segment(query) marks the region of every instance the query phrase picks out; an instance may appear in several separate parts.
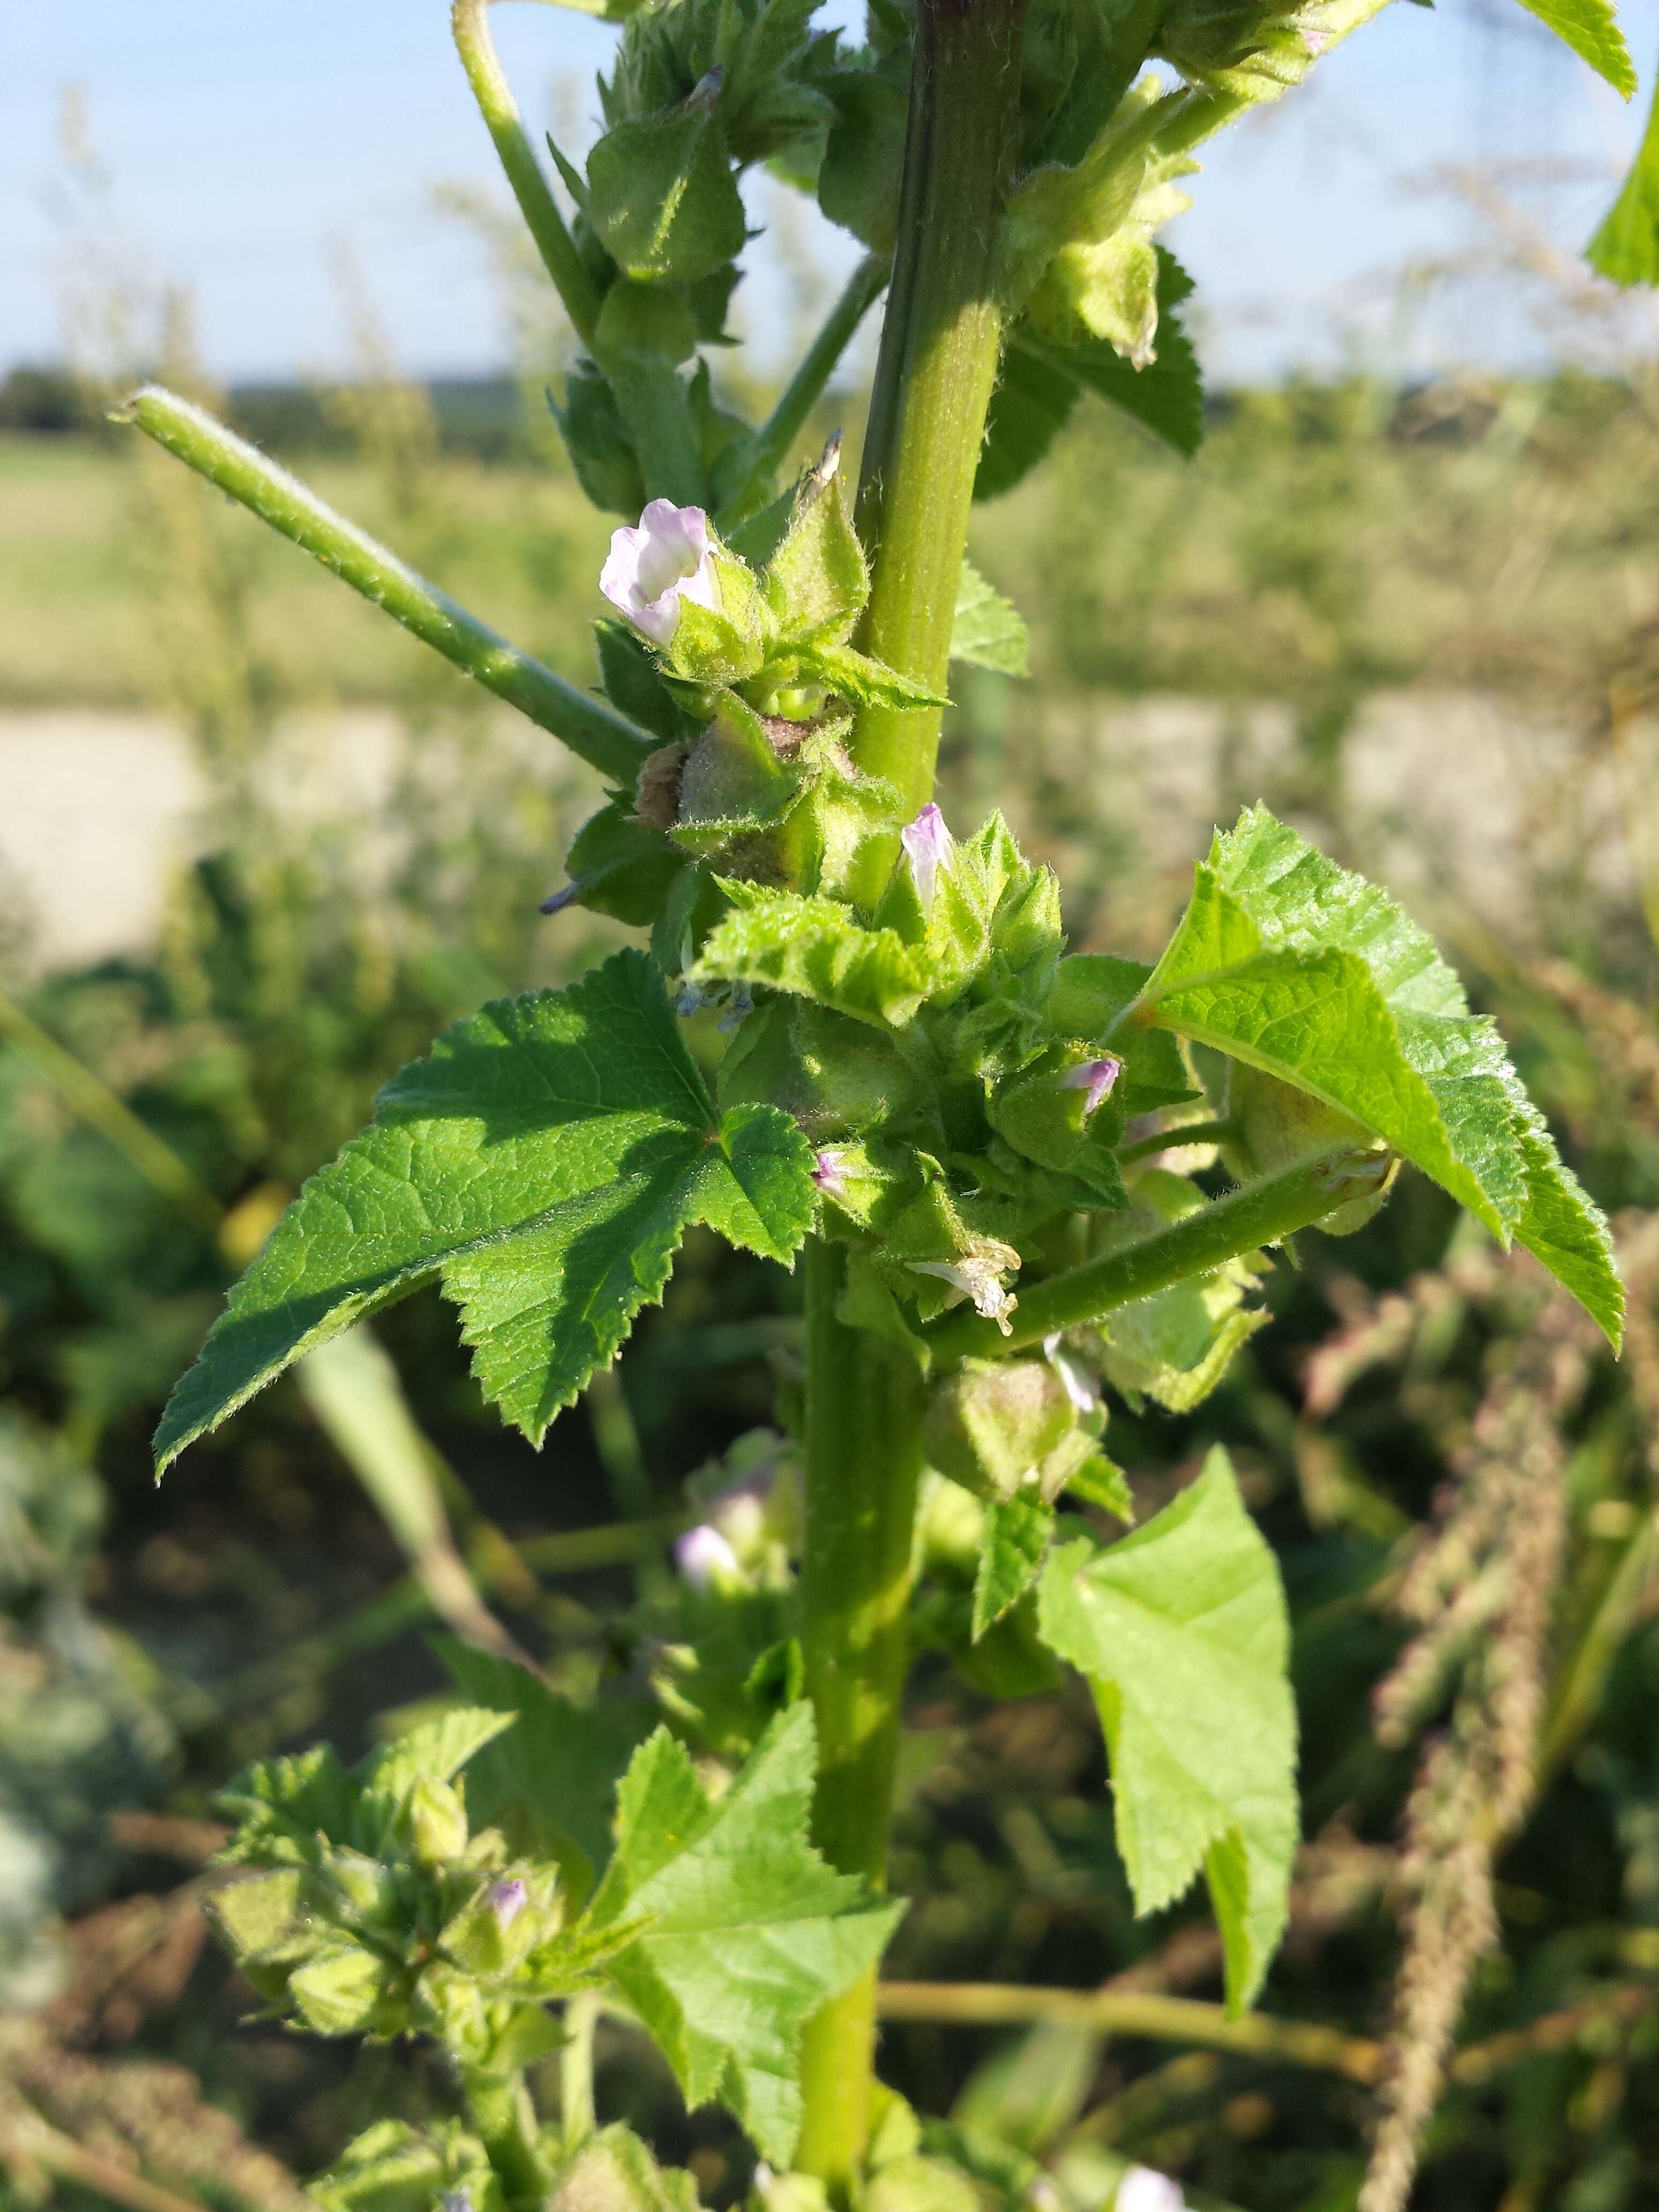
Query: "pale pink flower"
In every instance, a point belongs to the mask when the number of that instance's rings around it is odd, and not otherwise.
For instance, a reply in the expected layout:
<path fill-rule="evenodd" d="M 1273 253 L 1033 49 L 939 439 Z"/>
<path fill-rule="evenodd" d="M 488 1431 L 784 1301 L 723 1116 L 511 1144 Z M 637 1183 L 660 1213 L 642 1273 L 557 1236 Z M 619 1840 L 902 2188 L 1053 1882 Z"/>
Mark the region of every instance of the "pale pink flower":
<path fill-rule="evenodd" d="M 1060 1087 L 1085 1090 L 1087 1094 L 1084 1109 L 1085 1119 L 1091 1117 L 1110 1095 L 1122 1068 L 1122 1061 L 1107 1054 L 1065 1072 L 1060 1078 Z"/>
<path fill-rule="evenodd" d="M 1113 2202 L 1115 2212 L 1186 2212 L 1185 2201 L 1180 2185 L 1173 2179 L 1156 2170 L 1141 2166 L 1131 2166 L 1120 2182 Z"/>
<path fill-rule="evenodd" d="M 902 843 L 909 862 L 919 900 L 925 909 L 932 908 L 939 872 L 949 869 L 952 841 L 939 806 L 930 801 L 901 832 Z"/>
<path fill-rule="evenodd" d="M 846 1196 L 848 1186 L 845 1170 L 848 1155 L 845 1148 L 830 1146 L 817 1151 L 811 1178 L 817 1188 L 830 1199 L 838 1201 Z"/>
<path fill-rule="evenodd" d="M 697 1592 L 706 1592 L 712 1584 L 742 1579 L 742 1570 L 736 1553 L 726 1536 L 711 1524 L 702 1523 L 692 1528 L 678 1540 L 675 1548 L 676 1563 L 682 1577 Z"/>
<path fill-rule="evenodd" d="M 600 592 L 637 630 L 659 647 L 670 645 L 679 625 L 683 602 L 689 600 L 716 613 L 721 609 L 720 588 L 714 557 L 714 537 L 706 512 L 696 507 L 678 507 L 667 499 L 657 499 L 646 505 L 637 528 L 620 527 L 613 534 L 599 580 Z"/>

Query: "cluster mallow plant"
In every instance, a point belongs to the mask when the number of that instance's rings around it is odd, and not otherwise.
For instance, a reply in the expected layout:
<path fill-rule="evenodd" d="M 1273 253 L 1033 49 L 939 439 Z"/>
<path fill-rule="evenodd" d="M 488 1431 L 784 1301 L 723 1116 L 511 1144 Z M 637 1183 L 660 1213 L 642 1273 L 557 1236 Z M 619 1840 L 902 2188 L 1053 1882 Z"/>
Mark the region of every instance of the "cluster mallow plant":
<path fill-rule="evenodd" d="M 1381 0 L 876 0 L 862 47 L 812 25 L 812 0 L 612 0 L 620 31 L 585 170 L 550 147 L 562 205 L 496 64 L 483 0 L 454 0 L 459 56 L 579 344 L 555 410 L 580 485 L 621 520 L 598 582 L 598 691 L 568 684 L 498 636 L 193 406 L 151 386 L 124 415 L 602 772 L 611 795 L 576 837 L 550 909 L 580 904 L 641 934 L 571 987 L 486 1005 L 386 1086 L 370 1124 L 302 1190 L 237 1287 L 162 1421 L 161 1468 L 310 1349 L 434 1279 L 458 1309 L 480 1389 L 534 1443 L 618 1352 L 694 1224 L 804 1274 L 805 1374 L 703 1491 L 649 1681 L 582 1709 L 504 1658 L 448 1646 L 459 1702 L 352 1771 L 324 1748 L 240 1777 L 220 1927 L 276 2014 L 318 2036 L 428 2039 L 448 2059 L 456 2117 L 426 2133 L 387 2119 L 314 2185 L 322 2204 L 520 2212 L 544 2203 L 691 2206 L 693 2186 L 621 2127 L 595 2128 L 587 2057 L 596 2008 L 615 2008 L 658 2042 L 690 2105 L 721 2101 L 753 2142 L 766 2206 L 967 2203 L 1030 2194 L 1035 2168 L 968 2174 L 951 2130 L 909 2112 L 874 2072 L 878 1962 L 902 1911 L 883 1883 L 906 1674 L 918 1650 L 942 1652 L 992 1698 L 1078 1670 L 1098 1703 L 1125 1873 L 1144 1911 L 1208 1883 L 1232 2007 L 1252 2002 L 1282 1930 L 1298 1820 L 1284 1594 L 1224 1455 L 1143 1522 L 1106 1445 L 1109 1394 L 1190 1409 L 1267 1317 L 1260 1283 L 1302 1231 L 1352 1231 L 1413 1171 L 1540 1260 L 1617 1342 L 1622 1304 L 1606 1231 L 1484 1021 L 1421 929 L 1258 806 L 1216 836 L 1157 962 L 1066 951 L 1059 883 L 1024 858 L 1002 817 L 949 826 L 932 795 L 952 662 L 1021 669 L 1020 617 L 963 561 L 969 509 L 1037 465 L 1073 409 L 1107 403 L 1184 453 L 1202 432 L 1198 369 L 1177 316 L 1189 282 L 1158 237 L 1210 136 L 1297 84 Z M 817 201 L 866 252 L 764 422 L 733 414 L 709 374 L 749 235 L 739 180 L 759 163 Z M 781 473 L 850 338 L 884 291 L 886 312 L 856 483 L 834 445 L 791 483 Z M 1610 274 L 1653 275 L 1651 148 L 1594 248 Z M 1624 92 L 1632 72 L 1606 0 L 1537 0 L 1537 12 Z M 1143 2167 L 1121 2178 L 1117 2212 L 1178 2206 L 1176 2185 Z M 532 2103 L 526 2069 L 558 2050 L 566 2090 L 556 2120 Z"/>

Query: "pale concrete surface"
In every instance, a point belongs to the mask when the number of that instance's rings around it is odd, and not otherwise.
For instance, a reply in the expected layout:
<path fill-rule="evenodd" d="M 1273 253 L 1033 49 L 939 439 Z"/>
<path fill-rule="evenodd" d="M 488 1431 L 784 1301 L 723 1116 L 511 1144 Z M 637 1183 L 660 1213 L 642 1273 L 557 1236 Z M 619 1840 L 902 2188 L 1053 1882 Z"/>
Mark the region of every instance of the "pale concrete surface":
<path fill-rule="evenodd" d="M 1632 837 L 1639 833 L 1606 757 L 1558 727 L 1524 721 L 1495 702 L 1472 694 L 1380 693 L 1364 710 L 1344 749 L 1343 799 L 1336 821 L 1302 823 L 1432 918 L 1449 898 L 1489 929 L 1531 937 L 1540 874 L 1579 874 L 1595 901 L 1623 904 L 1633 896 Z M 154 944 L 175 869 L 211 841 L 203 783 L 183 735 L 163 719 L 69 709 L 0 714 L 0 915 L 22 928 L 27 966 L 74 965 Z M 1161 696 L 1115 708 L 1055 708 L 1031 750 L 1047 775 L 1077 779 L 1088 797 L 1072 842 L 1109 840 L 1128 875 L 1177 905 L 1212 827 L 1257 796 L 1276 805 L 1295 765 L 1291 718 L 1271 702 L 1231 712 L 1194 699 Z M 413 752 L 391 712 L 371 710 L 292 720 L 280 730 L 260 774 L 276 812 L 290 823 L 337 827 L 351 836 L 354 861 L 373 875 L 395 852 L 393 791 Z M 588 775 L 518 717 L 491 714 L 473 777 L 458 757 L 448 787 L 425 804 L 499 805 L 507 788 L 549 790 L 574 773 L 586 803 Z"/>

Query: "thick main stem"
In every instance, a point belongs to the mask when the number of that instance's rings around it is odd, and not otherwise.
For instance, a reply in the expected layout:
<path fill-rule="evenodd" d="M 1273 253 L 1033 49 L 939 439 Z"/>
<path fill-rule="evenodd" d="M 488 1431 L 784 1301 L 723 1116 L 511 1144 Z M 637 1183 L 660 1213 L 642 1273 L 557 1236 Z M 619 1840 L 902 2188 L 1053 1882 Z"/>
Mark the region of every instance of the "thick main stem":
<path fill-rule="evenodd" d="M 860 533 L 874 551 L 872 587 L 859 641 L 867 652 L 941 694 L 945 690 L 955 604 L 986 417 L 996 375 L 1003 319 L 995 287 L 1001 222 L 1018 149 L 1021 0 L 925 0 L 918 11 L 898 241 L 866 436 L 858 511 Z M 852 744 L 860 765 L 893 781 L 911 812 L 931 796 L 941 712 L 869 708 L 860 714 Z"/>
<path fill-rule="evenodd" d="M 975 471 L 997 367 L 1001 319 L 995 295 L 997 242 L 1017 149 L 1021 0 L 920 0 L 897 246 L 864 458 L 859 526 L 872 556 L 872 588 L 860 642 L 899 672 L 943 691 Z M 837 1317 L 847 1261 L 841 1249 L 815 1242 L 807 1253 L 807 1387 L 801 1624 L 807 1683 L 817 1716 L 821 1763 L 814 1817 L 817 1842 L 835 1865 L 879 1886 L 884 1880 L 904 1679 L 923 1389 L 913 1360 Z M 802 2058 L 805 2115 L 796 2163 L 843 2203 L 851 2192 L 870 2133 L 876 2020 L 874 1971 L 808 2023 Z M 865 711 L 851 740 L 860 765 L 893 781 L 913 812 L 932 795 L 939 715 Z M 872 854 L 872 878 L 887 865 Z"/>
<path fill-rule="evenodd" d="M 846 1263 L 844 1249 L 815 1240 L 807 1252 L 806 1480 L 801 1583 L 804 1656 L 818 1731 L 819 1769 L 814 1810 L 815 1842 L 838 1869 L 883 1886 L 908 1649 L 912 1540 L 921 1457 L 921 1380 L 914 1360 L 837 1319 Z M 874 1969 L 809 2022 L 802 2059 L 806 2118 L 796 2163 L 842 2195 L 855 2173 L 869 2130 L 875 2032 Z"/>

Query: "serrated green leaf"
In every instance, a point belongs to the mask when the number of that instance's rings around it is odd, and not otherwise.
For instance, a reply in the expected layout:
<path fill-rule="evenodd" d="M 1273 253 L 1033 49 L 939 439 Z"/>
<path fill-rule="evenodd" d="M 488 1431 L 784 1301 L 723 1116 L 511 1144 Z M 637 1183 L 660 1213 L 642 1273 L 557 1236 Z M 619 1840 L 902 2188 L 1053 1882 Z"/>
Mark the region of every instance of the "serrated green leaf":
<path fill-rule="evenodd" d="M 374 1122 L 306 1186 L 240 1283 L 165 1413 L 155 1448 L 162 1468 L 310 1347 L 436 1276 L 459 1304 L 481 1386 L 533 1441 L 618 1348 L 641 1306 L 659 1297 L 684 1228 L 698 1221 L 766 1257 L 789 1260 L 813 1218 L 812 1149 L 785 1114 L 758 1105 L 718 1118 L 678 1030 L 659 973 L 641 953 L 622 951 L 569 988 L 495 1002 L 443 1033 L 428 1057 L 409 1066 L 381 1093 Z"/>
<path fill-rule="evenodd" d="M 1047 453 L 1083 390 L 1093 392 L 1127 414 L 1173 450 L 1189 457 L 1202 442 L 1205 426 L 1202 377 L 1195 353 L 1176 310 L 1194 287 L 1173 254 L 1159 246 L 1157 292 L 1158 325 L 1156 358 L 1138 370 L 1104 338 L 1063 346 L 1038 335 L 1022 320 L 1009 339 L 988 421 L 987 438 L 975 481 L 975 499 L 991 499 L 1012 488 Z"/>
<path fill-rule="evenodd" d="M 589 1879 L 603 1868 L 610 1852 L 612 1809 L 617 1780 L 653 1725 L 653 1710 L 641 1700 L 608 1700 L 585 1708 L 556 1693 L 527 1668 L 447 1637 L 434 1639 L 440 1656 L 460 1689 L 478 1705 L 517 1717 L 514 1724 L 469 1762 L 465 1792 L 473 1827 L 500 1826 L 515 1853 L 552 1854 L 569 1866 L 568 1844 L 574 1844 L 586 1863 Z"/>
<path fill-rule="evenodd" d="M 1553 1269 L 1617 1344 L 1624 1301 L 1601 1216 L 1564 1169 L 1490 1022 L 1470 1014 L 1462 985 L 1428 938 L 1381 890 L 1337 867 L 1261 806 L 1245 811 L 1196 869 L 1193 900 L 1139 999 L 1141 1017 L 1243 1060 L 1348 1115 L 1432 1177 L 1507 1243 L 1514 1237 Z"/>
<path fill-rule="evenodd" d="M 1521 3 L 1623 96 L 1628 99 L 1636 90 L 1637 76 L 1611 0 L 1521 0 Z"/>
<path fill-rule="evenodd" d="M 456 1707 L 403 1734 L 377 1753 L 363 1775 L 365 1791 L 394 1806 L 418 1783 L 448 1783 L 482 1748 L 514 1724 L 512 1710 L 490 1710 L 481 1707 Z"/>
<path fill-rule="evenodd" d="M 860 1881 L 832 1871 L 807 1842 L 816 1752 L 811 1709 L 802 1702 L 773 1723 L 727 1793 L 711 1804 L 684 1750 L 662 1730 L 640 1749 L 619 1791 L 617 1852 L 589 1916 L 598 1923 L 639 1921 L 639 1931 L 606 1970 L 667 2056 L 691 2106 L 719 2096 L 738 2117 L 765 2158 L 787 2168 L 800 2130 L 799 2037 L 805 2019 L 875 1962 L 902 1908 L 874 1900 Z"/>
<path fill-rule="evenodd" d="M 256 1763 L 241 1771 L 213 1802 L 236 1822 L 236 1832 L 218 1856 L 222 1862 L 234 1863 L 308 1863 L 314 1858 L 318 1834 L 337 1836 L 346 1833 L 360 1787 L 344 1768 L 331 1747 L 324 1743 L 295 1755 Z"/>
<path fill-rule="evenodd" d="M 879 1028 L 903 1025 L 921 1005 L 928 980 L 925 962 L 891 929 L 866 929 L 837 902 L 820 896 L 805 897 L 742 882 L 721 881 L 733 909 L 712 931 L 691 973 L 694 980 L 761 984 L 804 998 Z"/>
<path fill-rule="evenodd" d="M 1054 1527 L 1054 1510 L 1034 1498 L 1020 1496 L 1003 1500 L 991 1500 L 986 1504 L 982 1548 L 974 1585 L 972 1635 L 976 1643 L 1030 1589 L 1037 1577 Z"/>
<path fill-rule="evenodd" d="M 1222 1932 L 1229 2007 L 1239 2009 L 1256 1994 L 1285 1924 L 1290 1873 L 1298 1837 L 1295 1711 L 1286 1674 L 1289 1639 L 1284 1596 L 1273 1553 L 1245 1511 L 1225 1453 L 1213 1449 L 1199 1480 L 1137 1533 L 1107 1548 L 1085 1539 L 1051 1553 L 1039 1585 L 1039 1626 L 1045 1642 L 1087 1677 L 1095 1693 L 1110 1759 L 1118 1841 L 1139 1911 L 1156 1911 L 1179 1898 L 1202 1866 Z"/>
<path fill-rule="evenodd" d="M 1024 621 L 1012 604 L 995 590 L 970 562 L 963 561 L 958 583 L 951 646 L 951 658 L 1011 676 L 1029 676 L 1029 635 Z"/>
<path fill-rule="evenodd" d="M 945 696 L 848 646 L 821 642 L 799 653 L 802 673 L 854 705 L 884 707 L 900 711 L 916 711 L 950 703 Z"/>
<path fill-rule="evenodd" d="M 1586 260 L 1597 273 L 1621 288 L 1659 284 L 1659 90 L 1656 87 L 1642 139 L 1618 196 L 1586 249 Z"/>
<path fill-rule="evenodd" d="M 1024 344 L 1018 334 L 1006 344 L 988 415 L 985 439 L 976 471 L 973 495 L 976 501 L 997 498 L 1014 488 L 1047 454 L 1075 406 L 1082 387 L 1076 378 Z"/>

